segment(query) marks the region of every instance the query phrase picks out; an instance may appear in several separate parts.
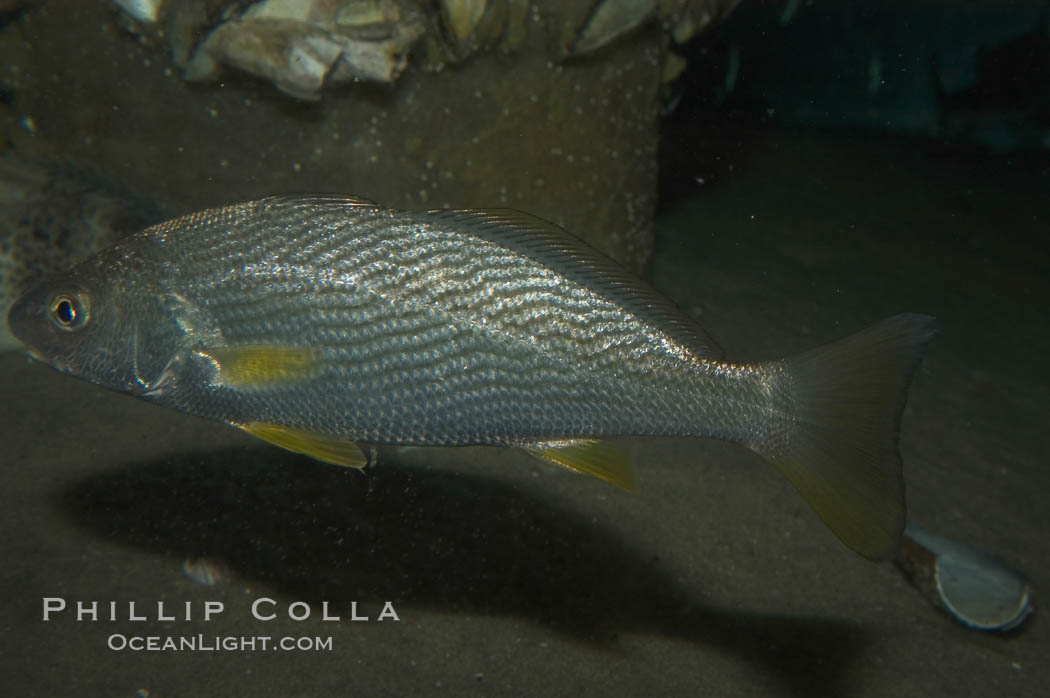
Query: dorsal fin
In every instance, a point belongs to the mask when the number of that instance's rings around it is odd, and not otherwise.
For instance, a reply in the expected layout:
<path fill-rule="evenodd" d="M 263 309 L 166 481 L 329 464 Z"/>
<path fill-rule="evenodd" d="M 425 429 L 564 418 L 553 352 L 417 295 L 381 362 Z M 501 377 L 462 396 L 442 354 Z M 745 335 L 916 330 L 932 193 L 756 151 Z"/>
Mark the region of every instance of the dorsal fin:
<path fill-rule="evenodd" d="M 380 209 L 385 207 L 371 200 L 361 197 L 345 195 L 319 193 L 321 194 L 280 194 L 268 196 L 249 202 L 253 205 L 265 208 L 269 206 L 278 206 L 296 208 L 323 206 L 343 206 L 351 208 L 369 208 Z"/>
<path fill-rule="evenodd" d="M 553 223 L 515 209 L 473 210 L 429 210 L 428 215 L 437 222 L 454 225 L 457 229 L 521 252 L 626 309 L 630 313 L 659 328 L 698 357 L 713 359 L 722 359 L 722 349 L 707 332 L 663 295 L 597 250 Z"/>

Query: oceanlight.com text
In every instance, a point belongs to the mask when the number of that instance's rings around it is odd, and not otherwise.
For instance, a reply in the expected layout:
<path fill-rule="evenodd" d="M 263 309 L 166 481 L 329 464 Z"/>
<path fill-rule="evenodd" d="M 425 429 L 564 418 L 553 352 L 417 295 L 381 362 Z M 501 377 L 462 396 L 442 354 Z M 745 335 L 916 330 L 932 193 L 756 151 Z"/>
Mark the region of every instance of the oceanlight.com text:
<path fill-rule="evenodd" d="M 307 636 L 285 636 L 277 638 L 269 636 L 220 636 L 203 634 L 170 636 L 145 636 L 114 633 L 107 638 L 107 646 L 114 651 L 148 652 L 153 651 L 183 651 L 200 652 L 229 651 L 333 651 L 333 637 Z"/>

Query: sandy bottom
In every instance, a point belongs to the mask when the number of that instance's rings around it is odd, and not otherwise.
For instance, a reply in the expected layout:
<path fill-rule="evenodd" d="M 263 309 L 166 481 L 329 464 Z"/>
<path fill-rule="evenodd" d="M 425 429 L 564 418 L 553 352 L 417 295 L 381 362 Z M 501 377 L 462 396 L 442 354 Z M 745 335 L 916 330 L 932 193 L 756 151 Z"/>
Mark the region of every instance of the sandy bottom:
<path fill-rule="evenodd" d="M 963 630 L 935 611 L 890 564 L 871 564 L 845 549 L 780 477 L 749 451 L 706 441 L 633 441 L 642 488 L 636 496 L 511 453 L 483 449 L 387 452 L 368 477 L 271 449 L 225 429 L 70 380 L 11 354 L 0 357 L 0 508 L 3 556 L 0 669 L 6 696 L 352 695 L 592 695 L 933 696 L 1046 695 L 1050 632 L 1043 617 L 1014 637 L 989 636 Z M 1050 176 L 1030 164 L 921 151 L 909 144 L 742 131 L 729 134 L 720 174 L 662 217 L 655 283 L 702 321 L 735 359 L 769 358 L 809 347 L 900 311 L 936 314 L 941 328 L 913 385 L 902 438 L 911 515 L 929 529 L 997 553 L 1032 578 L 1037 594 L 1050 588 L 1050 485 L 1046 347 L 1050 338 L 1047 233 L 1050 228 Z M 154 651 L 109 648 L 134 638 L 242 639 L 269 637 L 267 649 Z M 99 621 L 76 621 L 76 602 L 99 602 Z M 71 609 L 42 621 L 46 597 L 62 598 Z M 315 648 L 288 651 L 271 648 L 286 636 Z M 297 600 L 312 604 L 309 619 L 291 620 Z M 223 613 L 202 619 L 208 601 L 223 603 Z M 387 600 L 401 620 L 377 620 Z M 128 620 L 129 601 L 146 620 Z M 157 620 L 157 602 L 176 620 Z"/>

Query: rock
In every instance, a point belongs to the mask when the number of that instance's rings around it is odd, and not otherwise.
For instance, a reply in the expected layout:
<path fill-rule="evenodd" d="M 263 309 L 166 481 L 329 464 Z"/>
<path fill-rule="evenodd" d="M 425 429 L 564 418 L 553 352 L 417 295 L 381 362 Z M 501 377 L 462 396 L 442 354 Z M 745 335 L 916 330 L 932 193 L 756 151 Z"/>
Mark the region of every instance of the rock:
<path fill-rule="evenodd" d="M 424 32 L 422 15 L 392 0 L 361 0 L 339 3 L 322 0 L 291 3 L 286 0 L 266 0 L 248 8 L 239 18 L 229 20 L 216 27 L 198 47 L 186 65 L 186 78 L 193 80 L 216 79 L 225 64 L 271 81 L 283 92 L 302 99 L 319 99 L 323 85 L 365 80 L 392 83 L 405 68 L 407 51 Z"/>

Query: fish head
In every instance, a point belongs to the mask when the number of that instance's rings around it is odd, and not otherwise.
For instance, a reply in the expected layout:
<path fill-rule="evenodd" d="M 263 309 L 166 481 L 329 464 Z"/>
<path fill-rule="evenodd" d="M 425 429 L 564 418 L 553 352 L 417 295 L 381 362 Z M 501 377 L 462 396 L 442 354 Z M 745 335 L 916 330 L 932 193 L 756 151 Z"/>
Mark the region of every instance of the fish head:
<path fill-rule="evenodd" d="M 10 331 L 27 349 L 30 355 L 61 372 L 116 390 L 147 396 L 163 382 L 185 342 L 179 338 L 183 333 L 167 300 L 171 295 L 160 292 L 152 280 L 155 276 L 130 267 L 126 258 L 117 264 L 107 263 L 112 254 L 99 254 L 62 273 L 47 276 L 25 290 L 9 311 L 7 320 Z"/>

